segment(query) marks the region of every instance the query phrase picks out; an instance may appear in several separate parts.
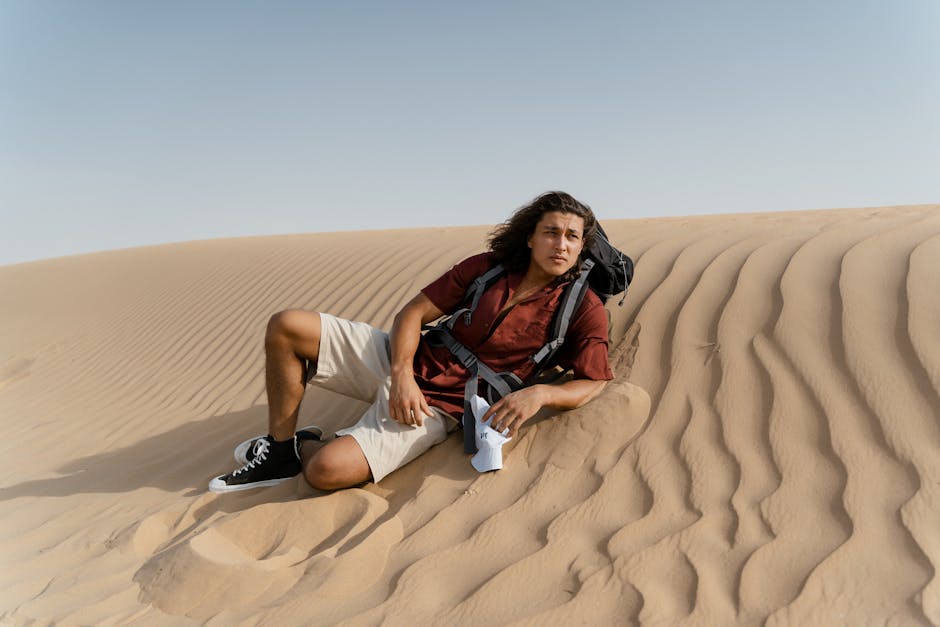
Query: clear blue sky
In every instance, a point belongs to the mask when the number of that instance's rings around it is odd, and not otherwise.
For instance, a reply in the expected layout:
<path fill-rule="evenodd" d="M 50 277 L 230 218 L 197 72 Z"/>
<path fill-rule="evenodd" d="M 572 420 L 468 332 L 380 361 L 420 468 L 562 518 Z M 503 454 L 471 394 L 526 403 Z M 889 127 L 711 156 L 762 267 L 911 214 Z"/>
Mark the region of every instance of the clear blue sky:
<path fill-rule="evenodd" d="M 204 238 L 353 229 L 494 223 L 543 190 L 565 189 L 593 206 L 600 217 L 615 218 L 940 202 L 940 4 L 934 0 L 607 2 L 372 2 L 0 0 L 0 264 L 105 249 Z"/>

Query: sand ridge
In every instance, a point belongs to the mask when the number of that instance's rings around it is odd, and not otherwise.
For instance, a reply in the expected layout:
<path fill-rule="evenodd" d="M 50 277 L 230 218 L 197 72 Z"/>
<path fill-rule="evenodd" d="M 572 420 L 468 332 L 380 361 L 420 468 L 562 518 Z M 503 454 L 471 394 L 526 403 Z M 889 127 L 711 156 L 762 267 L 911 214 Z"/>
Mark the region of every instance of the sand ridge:
<path fill-rule="evenodd" d="M 323 496 L 298 480 L 273 489 L 221 496 L 205 493 L 207 478 L 232 466 L 231 447 L 265 427 L 262 332 L 270 313 L 289 307 L 321 310 L 387 327 L 400 305 L 454 262 L 481 249 L 487 228 L 472 227 L 229 239 L 124 250 L 0 267 L 0 408 L 5 436 L 0 445 L 0 619 L 7 623 L 116 624 L 410 624 L 433 621 L 460 624 L 940 624 L 940 493 L 940 298 L 934 269 L 940 264 L 940 205 L 604 222 L 610 237 L 636 261 L 636 280 L 622 309 L 611 303 L 613 382 L 601 397 L 577 411 L 542 416 L 508 446 L 504 471 L 478 476 L 454 437 L 378 484 Z M 362 405 L 311 389 L 301 409 L 302 420 L 334 429 L 355 418 Z"/>

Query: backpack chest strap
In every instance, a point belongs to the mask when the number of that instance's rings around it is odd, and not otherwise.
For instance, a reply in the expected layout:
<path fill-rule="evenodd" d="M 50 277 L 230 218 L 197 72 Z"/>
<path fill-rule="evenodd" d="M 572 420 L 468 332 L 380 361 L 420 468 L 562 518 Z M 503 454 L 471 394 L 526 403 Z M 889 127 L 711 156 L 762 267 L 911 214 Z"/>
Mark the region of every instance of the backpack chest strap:
<path fill-rule="evenodd" d="M 448 328 L 435 327 L 427 332 L 426 337 L 430 344 L 445 345 L 467 370 L 469 376 L 464 388 L 464 410 L 462 420 L 464 432 L 464 449 L 466 453 L 476 453 L 475 430 L 475 422 L 471 404 L 471 398 L 478 393 L 480 377 L 484 380 L 495 392 L 501 398 L 522 387 L 523 383 L 515 375 L 511 375 L 514 380 L 511 384 L 505 379 L 480 360 L 465 346 L 453 337 Z"/>

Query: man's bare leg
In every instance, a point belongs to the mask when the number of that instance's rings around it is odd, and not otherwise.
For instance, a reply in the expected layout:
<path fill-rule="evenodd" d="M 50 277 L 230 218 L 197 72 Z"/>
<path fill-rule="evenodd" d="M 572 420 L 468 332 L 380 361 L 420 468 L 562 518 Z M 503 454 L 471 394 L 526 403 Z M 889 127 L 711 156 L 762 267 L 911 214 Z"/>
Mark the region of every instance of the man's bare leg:
<path fill-rule="evenodd" d="M 269 433 L 274 440 L 282 441 L 292 438 L 296 430 L 300 406 L 306 386 L 305 360 L 317 363 L 322 328 L 319 313 L 300 310 L 286 310 L 273 315 L 269 321 L 265 339 L 266 363 L 266 385 L 269 408 Z M 371 471 L 359 444 L 350 436 L 344 436 L 326 443 L 305 440 L 300 451 L 306 480 L 316 489 L 332 490 L 359 485 L 371 479 Z"/>
<path fill-rule="evenodd" d="M 321 333 L 321 322 L 319 313 L 296 310 L 286 310 L 275 314 L 269 319 L 265 340 L 266 365 L 265 369 L 267 394 L 269 409 L 269 433 L 274 440 L 283 441 L 292 438 L 296 430 L 300 406 L 306 386 L 305 360 L 309 360 L 315 365 L 318 358 Z"/>
<path fill-rule="evenodd" d="M 269 405 L 269 436 L 251 441 L 251 458 L 246 464 L 230 473 L 212 478 L 208 487 L 211 492 L 222 493 L 277 485 L 294 477 L 303 470 L 303 465 L 297 454 L 295 434 L 300 405 L 306 387 L 306 367 L 308 362 L 317 363 L 322 328 L 320 314 L 298 310 L 290 310 L 277 313 L 270 318 L 265 337 L 266 371 L 266 387 Z"/>

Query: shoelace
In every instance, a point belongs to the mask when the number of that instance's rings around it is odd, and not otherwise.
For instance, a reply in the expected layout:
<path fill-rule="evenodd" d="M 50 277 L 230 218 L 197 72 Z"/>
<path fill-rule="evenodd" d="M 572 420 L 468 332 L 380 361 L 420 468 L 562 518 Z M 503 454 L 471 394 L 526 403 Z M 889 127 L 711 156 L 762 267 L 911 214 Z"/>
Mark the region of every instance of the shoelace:
<path fill-rule="evenodd" d="M 270 443 L 267 439 L 262 437 L 255 442 L 252 453 L 253 457 L 246 465 L 232 473 L 233 477 L 254 468 L 258 463 L 265 460 L 270 447 Z"/>

